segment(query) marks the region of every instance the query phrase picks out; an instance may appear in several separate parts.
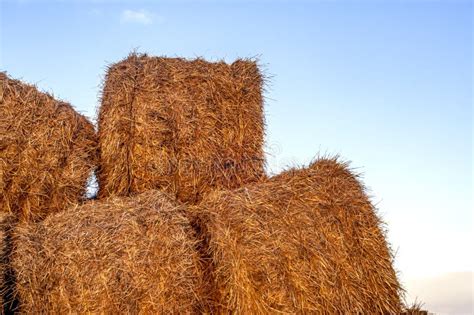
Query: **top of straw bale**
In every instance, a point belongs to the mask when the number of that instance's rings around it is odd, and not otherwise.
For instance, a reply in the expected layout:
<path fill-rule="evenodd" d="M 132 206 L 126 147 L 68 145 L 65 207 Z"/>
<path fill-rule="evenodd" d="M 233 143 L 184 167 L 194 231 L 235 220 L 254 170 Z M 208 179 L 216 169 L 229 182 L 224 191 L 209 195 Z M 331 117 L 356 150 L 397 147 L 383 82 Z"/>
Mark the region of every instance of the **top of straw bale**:
<path fill-rule="evenodd" d="M 202 59 L 188 60 L 180 58 L 150 57 L 146 55 L 133 54 L 124 60 L 110 67 L 106 77 L 99 115 L 99 141 L 101 164 L 99 171 L 99 197 L 111 195 L 125 195 L 157 187 L 174 195 L 181 201 L 195 203 L 206 193 L 216 188 L 237 188 L 243 184 L 255 181 L 264 175 L 263 137 L 264 133 L 263 100 L 262 91 L 264 82 L 256 62 L 252 60 L 240 59 L 230 64 L 223 62 L 208 62 Z"/>
<path fill-rule="evenodd" d="M 57 212 L 79 201 L 84 195 L 86 182 L 95 162 L 97 148 L 94 127 L 85 117 L 77 113 L 69 104 L 55 99 L 50 95 L 38 91 L 35 87 L 10 78 L 4 73 L 0 71 L 0 211 L 14 214 L 21 220 L 40 220 L 50 213 Z"/>
<path fill-rule="evenodd" d="M 332 159 L 320 159 L 306 168 L 288 170 L 262 183 L 252 184 L 234 191 L 216 191 L 205 197 L 201 204 L 191 209 L 193 219 L 200 228 L 202 241 L 207 249 L 206 255 L 211 263 L 210 271 L 216 290 L 214 297 L 216 308 L 241 314 L 282 312 L 287 313 L 362 313 L 367 314 L 384 313 L 399 314 L 401 289 L 392 265 L 393 258 L 385 238 L 384 227 L 356 177 L 345 166 Z"/>

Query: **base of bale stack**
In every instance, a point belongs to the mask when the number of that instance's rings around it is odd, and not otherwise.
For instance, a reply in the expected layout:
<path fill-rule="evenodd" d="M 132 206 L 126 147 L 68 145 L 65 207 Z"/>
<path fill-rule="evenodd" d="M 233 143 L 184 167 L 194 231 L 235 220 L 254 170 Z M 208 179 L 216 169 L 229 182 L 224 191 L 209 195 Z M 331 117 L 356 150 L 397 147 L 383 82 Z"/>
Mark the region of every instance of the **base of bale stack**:
<path fill-rule="evenodd" d="M 201 308 L 199 293 L 201 282 L 199 259 L 192 236 L 192 229 L 181 208 L 174 205 L 165 194 L 155 191 L 151 191 L 134 197 L 92 201 L 80 207 L 53 215 L 36 225 L 23 224 L 18 227 L 14 235 L 14 248 L 12 262 L 17 278 L 16 293 L 20 303 L 20 313 L 62 313 L 152 314 L 183 313 L 198 312 Z"/>
<path fill-rule="evenodd" d="M 401 289 L 392 265 L 392 255 L 385 239 L 383 227 L 357 178 L 350 173 L 345 165 L 331 159 L 321 159 L 303 169 L 291 169 L 262 183 L 249 185 L 234 191 L 220 191 L 210 194 L 197 206 L 190 210 L 195 225 L 199 227 L 204 248 L 203 256 L 208 259 L 208 276 L 214 283 L 213 301 L 217 312 L 246 314 L 269 313 L 396 314 L 401 312 Z"/>
<path fill-rule="evenodd" d="M 35 87 L 10 78 L 4 72 L 0 72 L 0 212 L 13 213 L 21 220 L 41 220 L 50 213 L 58 212 L 78 202 L 84 197 L 86 182 L 95 164 L 97 145 L 94 127 L 85 117 L 77 113 L 71 105 L 54 99 L 51 95 L 38 91 Z"/>
<path fill-rule="evenodd" d="M 208 62 L 202 59 L 188 60 L 180 58 L 150 57 L 146 55 L 133 54 L 124 60 L 111 66 L 106 76 L 98 122 L 99 127 L 100 167 L 98 174 L 99 186 L 99 198 L 115 195 L 126 195 L 153 189 L 166 191 L 184 202 L 197 203 L 208 192 L 218 188 L 237 188 L 260 179 L 264 174 L 263 138 L 264 134 L 263 99 L 263 79 L 255 61 L 239 59 L 231 64 L 223 62 Z"/>

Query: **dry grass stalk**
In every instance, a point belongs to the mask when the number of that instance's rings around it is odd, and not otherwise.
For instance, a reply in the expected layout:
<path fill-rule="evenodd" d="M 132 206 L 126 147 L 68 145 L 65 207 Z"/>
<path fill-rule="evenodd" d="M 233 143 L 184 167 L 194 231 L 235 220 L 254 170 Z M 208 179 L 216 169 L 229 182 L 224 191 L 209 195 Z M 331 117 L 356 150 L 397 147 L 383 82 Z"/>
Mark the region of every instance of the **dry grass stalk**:
<path fill-rule="evenodd" d="M 93 126 L 86 118 L 76 112 L 69 104 L 55 100 L 52 96 L 40 92 L 34 87 L 9 78 L 6 74 L 0 71 L 0 212 L 13 213 L 21 220 L 39 220 L 51 213 L 60 211 L 79 201 L 84 195 L 86 181 L 93 167 L 96 154 L 96 138 Z"/>
<path fill-rule="evenodd" d="M 175 195 L 181 201 L 195 203 L 206 193 L 216 188 L 235 188 L 260 178 L 264 175 L 263 148 L 264 125 L 262 91 L 263 80 L 256 63 L 250 60 L 238 60 L 229 65 L 223 62 L 211 63 L 201 59 L 189 60 L 178 58 L 164 58 L 133 54 L 124 60 L 110 67 L 106 78 L 99 115 L 99 140 L 101 164 L 99 172 L 99 197 L 128 194 L 157 188 Z"/>
<path fill-rule="evenodd" d="M 215 293 L 213 297 L 217 312 L 245 314 L 284 313 L 395 314 L 401 311 L 400 293 L 401 289 L 392 265 L 392 255 L 385 239 L 383 226 L 357 178 L 343 165 L 332 159 L 321 159 L 303 169 L 291 169 L 265 181 L 233 191 L 217 191 L 204 198 L 201 204 L 189 209 L 194 222 L 201 231 L 202 242 L 208 250 L 204 255 L 211 262 L 208 277 L 214 280 Z"/>
<path fill-rule="evenodd" d="M 53 314 L 76 313 L 127 314 L 158 314 L 198 312 L 200 308 L 199 294 L 201 277 L 198 257 L 192 235 L 192 230 L 181 208 L 173 205 L 167 196 L 157 191 L 150 191 L 134 197 L 111 198 L 106 200 L 88 202 L 82 206 L 52 215 L 38 224 L 27 223 L 18 226 L 14 235 L 14 247 L 12 262 L 17 278 L 17 292 L 21 313 L 49 313 Z"/>
<path fill-rule="evenodd" d="M 431 313 L 427 312 L 429 311 L 423 310 L 423 303 L 417 300 L 415 300 L 411 305 L 405 306 L 403 312 L 400 314 L 405 315 L 427 315 Z"/>
<path fill-rule="evenodd" d="M 430 313 L 428 311 L 420 309 L 414 308 L 409 308 L 407 309 L 400 314 L 405 315 L 429 315 Z"/>

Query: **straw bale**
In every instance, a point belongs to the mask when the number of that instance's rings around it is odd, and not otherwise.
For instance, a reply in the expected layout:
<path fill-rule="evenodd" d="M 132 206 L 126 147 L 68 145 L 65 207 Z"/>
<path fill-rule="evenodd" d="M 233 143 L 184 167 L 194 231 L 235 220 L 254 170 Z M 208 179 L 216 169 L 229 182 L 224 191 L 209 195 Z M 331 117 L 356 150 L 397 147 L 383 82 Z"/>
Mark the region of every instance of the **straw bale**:
<path fill-rule="evenodd" d="M 86 181 L 93 168 L 97 148 L 95 132 L 92 124 L 83 116 L 77 113 L 69 104 L 55 99 L 50 95 L 38 91 L 35 87 L 10 78 L 4 72 L 0 72 L 0 212 L 13 213 L 21 220 L 41 220 L 50 213 L 58 212 L 81 200 L 84 195 Z"/>
<path fill-rule="evenodd" d="M 199 258 L 195 249 L 196 242 L 192 238 L 192 229 L 181 208 L 174 205 L 166 195 L 157 191 L 150 191 L 134 197 L 120 197 L 91 201 L 81 206 L 51 216 L 36 225 L 29 223 L 18 226 L 14 235 L 14 247 L 12 262 L 17 278 L 16 291 L 22 313 L 49 313 L 53 314 L 76 313 L 127 314 L 160 314 L 197 312 L 201 308 L 199 299 L 200 273 Z"/>
<path fill-rule="evenodd" d="M 106 76 L 99 116 L 99 141 L 101 165 L 98 173 L 100 198 L 111 195 L 124 195 L 156 188 L 168 192 L 184 202 L 195 203 L 206 193 L 217 188 L 236 188 L 261 178 L 264 174 L 263 146 L 264 126 L 262 91 L 263 80 L 255 61 L 239 59 L 231 64 L 206 62 L 202 59 L 188 60 L 180 58 L 149 57 L 145 55 L 132 54 L 124 60 L 111 66 Z"/>
<path fill-rule="evenodd" d="M 254 184 L 232 191 L 216 191 L 206 196 L 198 206 L 191 207 L 190 212 L 194 224 L 199 227 L 205 256 L 209 264 L 207 277 L 213 280 L 215 290 L 213 298 L 217 314 L 230 312 L 239 314 L 288 313 L 369 314 L 383 313 L 392 314 L 400 313 L 401 308 L 400 297 L 401 289 L 392 265 L 393 258 L 385 237 L 384 227 L 357 178 L 342 164 L 335 159 L 321 159 L 302 169 L 291 169 L 261 183 Z"/>

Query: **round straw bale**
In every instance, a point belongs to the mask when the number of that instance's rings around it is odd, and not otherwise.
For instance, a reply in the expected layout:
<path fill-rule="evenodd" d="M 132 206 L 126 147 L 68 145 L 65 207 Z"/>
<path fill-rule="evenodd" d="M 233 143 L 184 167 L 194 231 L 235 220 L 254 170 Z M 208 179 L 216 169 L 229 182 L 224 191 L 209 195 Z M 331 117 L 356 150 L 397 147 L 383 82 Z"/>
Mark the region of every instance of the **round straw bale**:
<path fill-rule="evenodd" d="M 207 257 L 211 265 L 208 269 L 215 288 L 214 298 L 217 312 L 229 312 L 242 314 L 273 313 L 388 314 L 395 314 L 400 312 L 400 286 L 392 265 L 392 255 L 385 238 L 383 226 L 357 178 L 343 165 L 332 159 L 320 159 L 307 168 L 288 170 L 259 184 L 252 184 L 234 191 L 216 191 L 206 196 L 200 204 L 190 209 L 195 224 L 200 227 L 202 242 L 207 250 L 202 257 Z"/>
<path fill-rule="evenodd" d="M 34 87 L 9 78 L 6 74 L 0 71 L 0 212 L 14 213 L 20 220 L 39 220 L 51 213 L 60 211 L 81 200 L 84 195 L 86 183 L 95 162 L 97 147 L 95 132 L 92 124 L 83 116 L 77 113 L 69 104 L 56 100 L 52 96 L 40 92 Z"/>
<path fill-rule="evenodd" d="M 17 278 L 16 291 L 22 313 L 49 313 L 53 314 L 76 313 L 126 314 L 149 314 L 188 313 L 198 311 L 200 307 L 199 293 L 201 281 L 199 259 L 192 236 L 193 231 L 181 208 L 173 205 L 167 196 L 157 191 L 150 191 L 137 196 L 91 201 L 76 208 L 52 215 L 36 225 L 29 223 L 19 225 L 14 234 L 14 247 L 12 262 Z"/>
<path fill-rule="evenodd" d="M 261 178 L 264 174 L 263 144 L 264 126 L 262 91 L 263 79 L 255 61 L 241 59 L 229 64 L 222 62 L 211 63 L 201 59 L 189 60 L 178 58 L 149 57 L 145 55 L 132 54 L 124 60 L 110 67 L 106 76 L 99 116 L 99 141 L 101 165 L 98 173 L 100 198 L 111 195 L 125 195 L 150 189 L 161 189 L 177 197 L 180 201 L 195 203 L 206 193 L 215 188 L 236 188 Z"/>

